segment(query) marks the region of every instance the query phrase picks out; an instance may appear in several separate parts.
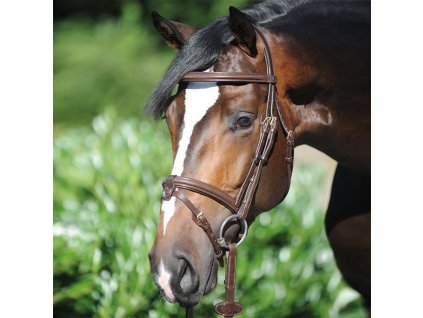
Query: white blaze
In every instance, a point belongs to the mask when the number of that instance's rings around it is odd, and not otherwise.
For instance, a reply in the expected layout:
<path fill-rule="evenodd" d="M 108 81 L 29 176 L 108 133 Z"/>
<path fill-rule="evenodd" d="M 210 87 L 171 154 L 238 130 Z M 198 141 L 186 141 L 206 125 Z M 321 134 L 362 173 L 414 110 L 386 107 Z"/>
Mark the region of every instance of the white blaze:
<path fill-rule="evenodd" d="M 219 96 L 219 90 L 216 82 L 191 82 L 187 87 L 185 94 L 185 112 L 182 126 L 183 128 L 171 175 L 181 175 L 183 171 L 186 154 L 195 125 L 204 117 L 210 107 L 214 105 Z M 163 229 L 165 234 L 167 225 L 175 212 L 175 197 L 173 197 L 168 201 L 163 201 L 162 208 L 164 214 L 163 223 Z"/>
<path fill-rule="evenodd" d="M 162 259 L 159 266 L 159 275 L 157 279 L 157 281 L 159 285 L 162 289 L 168 299 L 173 302 L 174 300 L 174 295 L 170 286 L 170 280 L 171 274 L 165 270 L 164 265 Z"/>

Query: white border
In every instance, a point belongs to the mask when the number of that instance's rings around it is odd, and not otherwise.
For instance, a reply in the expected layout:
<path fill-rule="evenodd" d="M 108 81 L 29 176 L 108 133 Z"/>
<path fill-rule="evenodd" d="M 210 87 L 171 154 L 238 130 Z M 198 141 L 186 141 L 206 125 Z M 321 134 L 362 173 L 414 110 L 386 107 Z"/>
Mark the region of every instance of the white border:
<path fill-rule="evenodd" d="M 404 1 L 400 2 L 378 0 L 372 2 L 372 299 L 372 317 L 415 317 L 422 313 L 423 262 L 422 256 L 423 246 L 423 210 L 420 201 L 422 197 L 422 140 L 423 132 L 422 111 L 423 101 L 422 76 L 423 68 L 422 13 L 421 6 L 411 5 L 419 2 Z"/>
<path fill-rule="evenodd" d="M 1 41 L 0 58 L 0 191 L 0 281 L 1 317 L 52 317 L 52 275 L 53 271 L 52 254 L 52 123 L 52 1 L 3 1 L 0 8 L 0 37 Z"/>

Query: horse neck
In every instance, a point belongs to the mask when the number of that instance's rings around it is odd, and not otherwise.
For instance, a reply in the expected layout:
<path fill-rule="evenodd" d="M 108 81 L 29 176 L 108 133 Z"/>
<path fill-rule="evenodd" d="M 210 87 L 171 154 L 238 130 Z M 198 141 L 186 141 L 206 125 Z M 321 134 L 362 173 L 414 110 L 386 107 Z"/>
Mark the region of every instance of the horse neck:
<path fill-rule="evenodd" d="M 365 172 L 370 172 L 370 51 L 365 48 L 358 51 L 346 49 L 337 51 L 335 56 L 330 47 L 317 48 L 304 46 L 297 42 L 280 35 L 270 34 L 271 49 L 275 66 L 275 70 L 278 80 L 277 86 L 279 102 L 284 113 L 294 131 L 296 145 L 307 144 L 322 151 L 341 163 Z"/>

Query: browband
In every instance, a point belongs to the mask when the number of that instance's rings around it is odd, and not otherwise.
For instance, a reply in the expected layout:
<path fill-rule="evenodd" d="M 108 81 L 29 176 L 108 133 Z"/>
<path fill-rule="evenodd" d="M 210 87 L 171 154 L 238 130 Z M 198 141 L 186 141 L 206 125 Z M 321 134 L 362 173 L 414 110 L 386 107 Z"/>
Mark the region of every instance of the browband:
<path fill-rule="evenodd" d="M 232 72 L 190 72 L 183 77 L 180 82 L 222 82 L 245 83 L 259 83 L 276 84 L 277 81 L 275 76 L 272 74 L 250 73 Z"/>

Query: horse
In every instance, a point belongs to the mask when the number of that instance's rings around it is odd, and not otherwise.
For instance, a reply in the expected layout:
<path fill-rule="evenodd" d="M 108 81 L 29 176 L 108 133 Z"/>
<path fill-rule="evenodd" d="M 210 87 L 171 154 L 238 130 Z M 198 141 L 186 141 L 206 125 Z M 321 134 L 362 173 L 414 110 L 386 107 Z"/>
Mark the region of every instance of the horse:
<path fill-rule="evenodd" d="M 236 247 L 244 237 L 257 215 L 273 208 L 283 200 L 289 190 L 294 146 L 306 144 L 323 152 L 338 162 L 333 182 L 330 200 L 325 218 L 325 229 L 338 266 L 346 282 L 360 293 L 368 309 L 371 305 L 370 262 L 370 145 L 370 1 L 320 1 L 273 0 L 256 4 L 242 11 L 230 6 L 228 15 L 200 29 L 185 24 L 165 19 L 156 12 L 152 13 L 153 24 L 165 41 L 178 52 L 150 98 L 146 110 L 157 119 L 165 117 L 169 129 L 174 159 L 171 175 L 165 180 L 158 227 L 154 243 L 149 253 L 151 271 L 154 281 L 167 301 L 191 308 L 216 287 L 218 266 L 226 255 L 227 277 L 234 279 Z M 233 286 L 226 286 L 230 298 L 217 312 L 228 317 L 240 312 L 239 304 L 233 302 Z"/>

